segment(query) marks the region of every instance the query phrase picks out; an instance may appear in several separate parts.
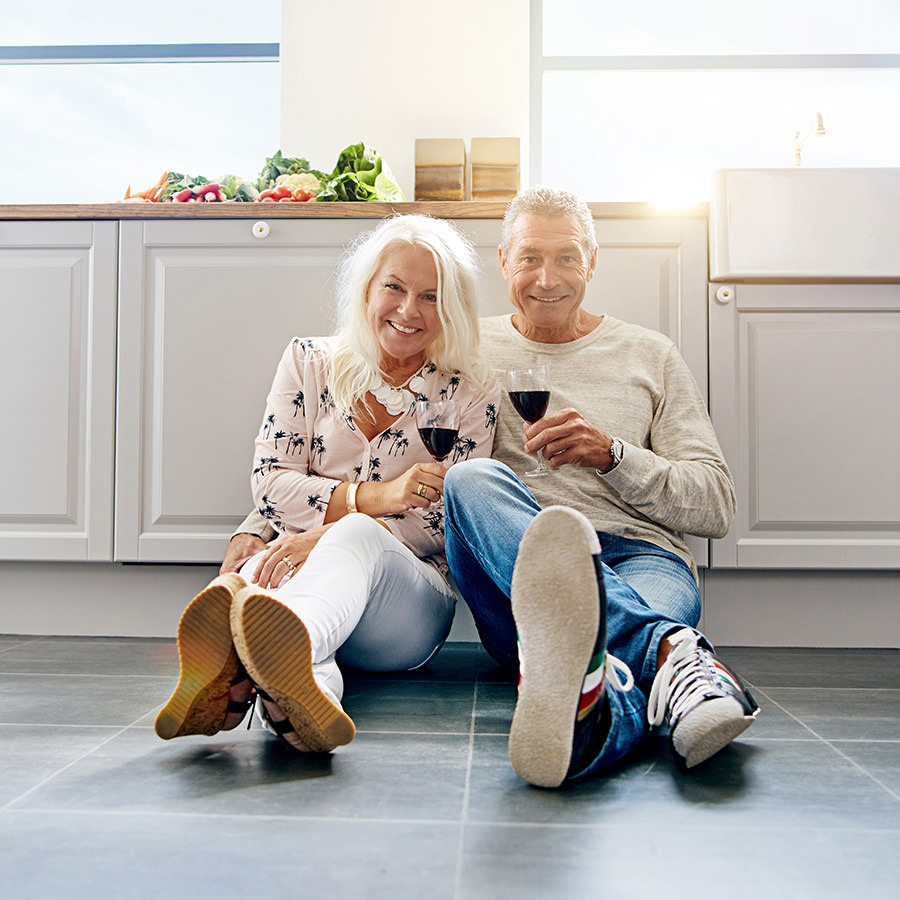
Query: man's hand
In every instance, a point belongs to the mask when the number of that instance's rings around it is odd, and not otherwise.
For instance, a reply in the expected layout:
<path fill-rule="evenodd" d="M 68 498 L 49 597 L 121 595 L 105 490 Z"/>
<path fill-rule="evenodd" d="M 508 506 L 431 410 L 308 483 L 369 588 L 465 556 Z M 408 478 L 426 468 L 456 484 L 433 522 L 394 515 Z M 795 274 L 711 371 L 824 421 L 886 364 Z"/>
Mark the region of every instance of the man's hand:
<path fill-rule="evenodd" d="M 266 548 L 265 542 L 257 535 L 246 533 L 241 533 L 232 537 L 227 547 L 225 556 L 219 571 L 221 575 L 230 572 L 237 573 L 243 564 L 250 558 Z"/>
<path fill-rule="evenodd" d="M 549 415 L 526 427 L 524 449 L 531 455 L 541 449 L 549 467 L 555 470 L 566 464 L 595 468 L 601 471 L 608 469 L 613 462 L 610 450 L 612 438 L 590 424 L 574 408 L 566 408 L 556 413 Z"/>

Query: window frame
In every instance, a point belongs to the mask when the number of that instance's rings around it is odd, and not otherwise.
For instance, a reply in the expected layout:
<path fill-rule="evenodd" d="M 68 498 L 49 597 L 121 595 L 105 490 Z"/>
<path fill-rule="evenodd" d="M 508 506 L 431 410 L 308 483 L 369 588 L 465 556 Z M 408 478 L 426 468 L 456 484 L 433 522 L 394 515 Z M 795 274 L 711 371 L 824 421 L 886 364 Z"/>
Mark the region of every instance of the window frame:
<path fill-rule="evenodd" d="M 529 104 L 530 116 L 529 139 L 529 177 L 532 184 L 541 184 L 543 163 L 543 84 L 545 75 L 552 72 L 657 71 L 671 70 L 676 71 L 774 70 L 829 69 L 900 69 L 900 54 L 871 53 L 823 54 L 745 54 L 723 55 L 687 54 L 669 55 L 639 55 L 545 56 L 543 52 L 543 13 L 546 0 L 530 0 Z"/>

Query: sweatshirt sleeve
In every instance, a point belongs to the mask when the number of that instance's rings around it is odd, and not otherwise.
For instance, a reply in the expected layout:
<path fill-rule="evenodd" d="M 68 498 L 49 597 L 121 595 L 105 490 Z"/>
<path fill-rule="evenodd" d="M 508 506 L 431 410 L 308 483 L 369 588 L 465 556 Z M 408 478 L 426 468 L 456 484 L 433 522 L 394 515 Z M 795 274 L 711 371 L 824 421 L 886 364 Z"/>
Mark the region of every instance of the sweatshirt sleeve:
<path fill-rule="evenodd" d="M 628 504 L 643 515 L 669 529 L 705 537 L 720 538 L 727 533 L 733 521 L 736 509 L 734 485 L 700 392 L 692 375 L 678 351 L 673 346 L 664 362 L 664 389 L 655 410 L 650 432 L 650 448 L 625 443 L 622 461 L 613 471 L 600 477 Z"/>

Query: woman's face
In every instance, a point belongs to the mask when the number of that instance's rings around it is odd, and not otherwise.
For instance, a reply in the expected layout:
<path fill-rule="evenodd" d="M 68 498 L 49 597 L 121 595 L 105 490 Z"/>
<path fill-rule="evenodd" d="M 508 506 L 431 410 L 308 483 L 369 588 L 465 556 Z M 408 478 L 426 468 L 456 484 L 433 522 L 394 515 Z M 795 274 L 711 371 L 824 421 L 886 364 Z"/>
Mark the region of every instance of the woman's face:
<path fill-rule="evenodd" d="M 367 296 L 367 319 L 379 343 L 386 361 L 409 363 L 424 359 L 424 350 L 442 333 L 437 307 L 437 271 L 431 254 L 423 248 L 400 244 L 386 253 L 369 286 Z"/>

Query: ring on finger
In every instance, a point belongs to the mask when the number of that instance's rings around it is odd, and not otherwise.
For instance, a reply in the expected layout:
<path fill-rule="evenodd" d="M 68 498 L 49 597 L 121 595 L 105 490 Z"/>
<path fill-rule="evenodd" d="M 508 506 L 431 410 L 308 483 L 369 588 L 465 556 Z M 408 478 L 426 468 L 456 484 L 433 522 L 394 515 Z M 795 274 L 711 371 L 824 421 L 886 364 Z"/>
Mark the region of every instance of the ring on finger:
<path fill-rule="evenodd" d="M 420 497 L 425 498 L 428 487 L 425 483 L 419 483 L 416 492 Z"/>
<path fill-rule="evenodd" d="M 282 557 L 282 561 L 287 567 L 290 572 L 294 572 L 296 565 L 288 556 Z"/>

